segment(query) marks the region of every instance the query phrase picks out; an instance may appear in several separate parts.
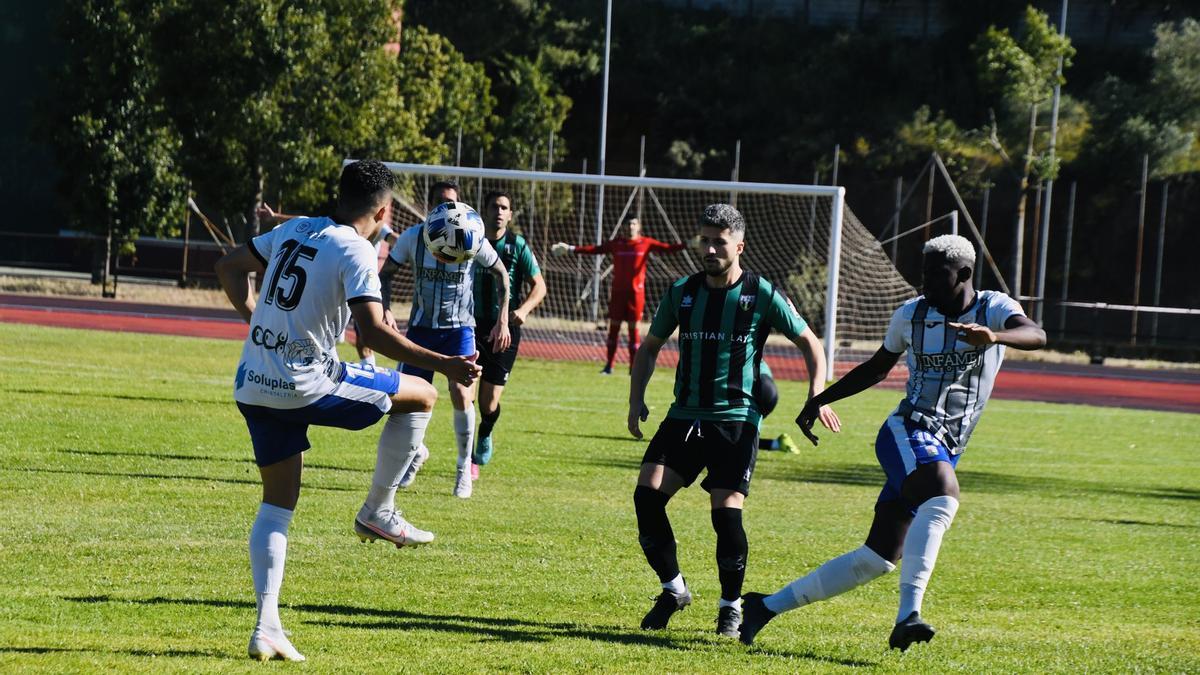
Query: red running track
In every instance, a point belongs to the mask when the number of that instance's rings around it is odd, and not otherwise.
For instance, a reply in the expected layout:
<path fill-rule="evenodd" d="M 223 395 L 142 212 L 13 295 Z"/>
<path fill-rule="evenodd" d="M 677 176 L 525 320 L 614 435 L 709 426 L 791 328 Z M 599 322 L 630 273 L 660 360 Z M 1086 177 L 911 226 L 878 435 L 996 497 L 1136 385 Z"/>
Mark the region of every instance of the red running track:
<path fill-rule="evenodd" d="M 1161 410 L 1200 414 L 1200 373 L 1109 368 L 1101 366 L 1059 366 L 1009 360 L 999 375 L 993 394 L 997 398 Z M 0 322 L 72 328 L 147 333 L 240 340 L 246 337 L 247 327 L 231 310 L 142 304 L 108 300 L 0 294 Z M 522 355 L 539 358 L 590 360 L 600 357 L 597 348 L 584 345 L 569 345 L 526 338 L 522 340 Z M 790 379 L 804 377 L 802 359 L 771 357 L 772 370 L 781 378 Z M 676 353 L 664 351 L 660 360 L 662 366 L 674 365 Z"/>

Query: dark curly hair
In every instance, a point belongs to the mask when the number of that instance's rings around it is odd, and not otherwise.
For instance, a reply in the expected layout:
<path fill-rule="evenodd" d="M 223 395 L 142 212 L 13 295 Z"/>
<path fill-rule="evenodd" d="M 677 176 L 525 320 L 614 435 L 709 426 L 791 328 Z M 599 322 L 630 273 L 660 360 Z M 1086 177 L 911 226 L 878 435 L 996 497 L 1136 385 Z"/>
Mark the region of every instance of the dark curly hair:
<path fill-rule="evenodd" d="M 339 179 L 338 210 L 347 215 L 356 216 L 378 208 L 385 199 L 390 196 L 395 183 L 394 175 L 383 163 L 375 160 L 360 160 L 345 166 Z"/>

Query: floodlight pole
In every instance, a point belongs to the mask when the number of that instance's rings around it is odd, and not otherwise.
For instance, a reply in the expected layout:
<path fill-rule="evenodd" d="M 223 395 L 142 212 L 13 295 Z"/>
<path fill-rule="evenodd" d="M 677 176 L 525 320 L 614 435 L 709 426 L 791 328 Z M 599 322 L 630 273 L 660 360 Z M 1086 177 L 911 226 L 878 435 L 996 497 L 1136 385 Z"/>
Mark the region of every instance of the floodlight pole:
<path fill-rule="evenodd" d="M 1038 271 L 1034 293 L 1038 300 L 1035 306 L 1035 320 L 1040 326 L 1043 322 L 1045 299 L 1045 285 L 1052 195 L 1053 191 L 1053 177 L 1046 181 L 1044 195 L 1041 240 L 1039 244 Z M 1055 158 L 1061 87 L 1058 81 L 1062 77 L 1063 57 L 1060 55 L 1056 72 L 1056 83 L 1054 88 L 1049 143 L 1049 152 L 1052 163 Z M 1059 35 L 1065 36 L 1067 16 L 1068 0 L 1063 0 L 1062 5 Z"/>
<path fill-rule="evenodd" d="M 601 121 L 598 172 L 599 177 L 605 175 L 607 119 L 609 88 L 610 58 L 612 19 L 612 0 L 608 0 L 606 4 L 606 19 L 604 64 L 602 98 Z M 593 319 L 598 318 L 599 291 L 601 258 L 597 256 L 593 261 L 593 278 L 592 291 Z M 598 188 L 596 221 L 594 235 L 596 245 L 601 244 L 604 200 L 604 187 L 601 183 Z"/>

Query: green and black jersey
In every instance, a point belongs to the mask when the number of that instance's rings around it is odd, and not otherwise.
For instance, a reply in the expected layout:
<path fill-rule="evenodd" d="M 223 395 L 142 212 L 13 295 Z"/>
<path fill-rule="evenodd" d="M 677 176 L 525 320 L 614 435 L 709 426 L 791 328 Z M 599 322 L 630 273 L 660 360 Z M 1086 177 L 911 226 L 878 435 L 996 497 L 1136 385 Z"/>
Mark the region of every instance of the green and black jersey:
<path fill-rule="evenodd" d="M 750 271 L 744 271 L 740 279 L 728 287 L 712 289 L 705 285 L 703 272 L 676 281 L 660 302 L 650 329 L 651 335 L 666 340 L 679 327 L 679 361 L 676 372 L 675 400 L 666 416 L 676 418 L 721 421 L 746 421 L 759 424 L 761 416 L 756 400 L 763 349 L 770 330 L 774 328 L 793 340 L 808 326 L 789 300 L 769 281 Z"/>
<path fill-rule="evenodd" d="M 525 285 L 540 274 L 540 269 L 532 250 L 524 238 L 509 229 L 503 237 L 491 242 L 509 274 L 511 295 L 509 305 L 510 311 L 517 308 L 523 302 Z M 499 305 L 499 297 L 495 279 L 489 269 L 475 266 L 473 283 L 474 293 L 474 310 L 476 321 L 479 326 L 493 326 L 498 319 Z"/>

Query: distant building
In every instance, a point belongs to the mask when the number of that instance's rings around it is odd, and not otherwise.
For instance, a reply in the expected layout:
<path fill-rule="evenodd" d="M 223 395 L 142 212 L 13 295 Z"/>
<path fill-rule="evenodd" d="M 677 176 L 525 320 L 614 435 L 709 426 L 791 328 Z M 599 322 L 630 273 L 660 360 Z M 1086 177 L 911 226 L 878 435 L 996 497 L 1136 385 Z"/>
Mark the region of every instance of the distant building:
<path fill-rule="evenodd" d="M 873 31 L 907 37 L 938 37 L 952 27 L 946 17 L 953 11 L 952 6 L 965 0 L 659 0 L 663 4 L 697 10 L 717 10 L 740 16 L 773 17 L 794 21 L 803 26 Z M 1153 44 L 1153 28 L 1156 23 L 1181 20 L 1187 13 L 1178 5 L 1187 3 L 1155 2 L 1118 3 L 1112 0 L 1069 0 L 1067 34 L 1076 45 L 1139 46 Z M 1061 1 L 1034 0 L 1032 4 L 1048 14 L 1055 25 L 1061 14 Z"/>

